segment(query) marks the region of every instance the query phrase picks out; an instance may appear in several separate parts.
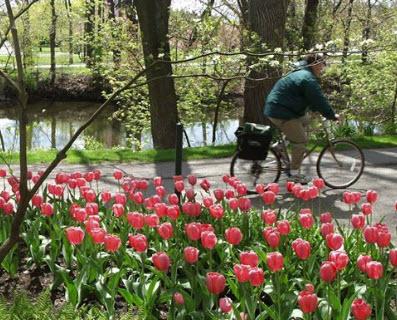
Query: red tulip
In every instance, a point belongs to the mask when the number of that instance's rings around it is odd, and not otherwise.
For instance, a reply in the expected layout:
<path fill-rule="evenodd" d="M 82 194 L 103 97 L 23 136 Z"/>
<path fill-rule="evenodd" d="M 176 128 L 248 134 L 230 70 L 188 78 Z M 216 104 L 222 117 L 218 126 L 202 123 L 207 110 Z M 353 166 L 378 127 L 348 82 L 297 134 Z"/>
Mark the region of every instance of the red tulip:
<path fill-rule="evenodd" d="M 162 239 L 166 240 L 170 239 L 173 235 L 173 227 L 171 223 L 167 222 L 160 224 L 157 229 L 158 234 L 160 235 Z"/>
<path fill-rule="evenodd" d="M 156 214 L 159 218 L 163 217 L 167 215 L 167 205 L 165 203 L 161 203 L 155 203 L 153 207 Z"/>
<path fill-rule="evenodd" d="M 112 211 L 115 217 L 119 218 L 120 217 L 124 214 L 124 206 L 122 204 L 115 203 L 112 207 Z"/>
<path fill-rule="evenodd" d="M 127 215 L 127 220 L 130 225 L 135 229 L 138 230 L 143 228 L 145 224 L 144 216 L 142 213 L 136 212 L 129 212 Z"/>
<path fill-rule="evenodd" d="M 314 219 L 312 215 L 310 214 L 302 214 L 300 215 L 299 216 L 299 221 L 302 227 L 306 229 L 310 229 L 313 225 L 314 223 Z"/>
<path fill-rule="evenodd" d="M 96 200 L 96 195 L 95 191 L 94 191 L 90 189 L 86 191 L 83 194 L 83 196 L 87 202 L 95 202 Z"/>
<path fill-rule="evenodd" d="M 373 203 L 377 201 L 378 197 L 378 195 L 376 191 L 372 190 L 368 190 L 366 194 L 366 198 L 368 202 L 372 204 Z"/>
<path fill-rule="evenodd" d="M 388 247 L 390 245 L 391 241 L 391 234 L 387 231 L 378 231 L 377 244 L 380 248 Z"/>
<path fill-rule="evenodd" d="M 323 262 L 320 268 L 320 278 L 325 282 L 331 282 L 335 280 L 337 272 L 337 269 L 335 263 L 332 261 L 326 261 L 324 262 Z"/>
<path fill-rule="evenodd" d="M 239 196 L 243 196 L 247 194 L 248 190 L 245 184 L 241 183 L 236 186 L 236 190 Z"/>
<path fill-rule="evenodd" d="M 115 170 L 113 173 L 113 177 L 117 180 L 121 180 L 123 177 L 123 173 L 119 170 Z"/>
<path fill-rule="evenodd" d="M 209 190 L 211 185 L 209 181 L 207 179 L 203 179 L 200 184 L 200 186 L 204 191 L 208 191 Z"/>
<path fill-rule="evenodd" d="M 345 203 L 350 205 L 351 204 L 352 204 L 354 200 L 353 197 L 352 193 L 348 191 L 345 191 L 343 194 L 343 202 L 345 202 Z"/>
<path fill-rule="evenodd" d="M 231 299 L 227 297 L 224 297 L 219 299 L 219 306 L 222 313 L 229 313 L 232 309 L 232 301 Z"/>
<path fill-rule="evenodd" d="M 229 189 L 225 191 L 225 197 L 226 199 L 230 199 L 235 197 L 235 194 L 233 190 Z"/>
<path fill-rule="evenodd" d="M 288 235 L 290 233 L 291 229 L 290 224 L 288 220 L 279 220 L 281 221 L 277 221 L 276 226 L 277 230 L 280 234 L 281 235 Z"/>
<path fill-rule="evenodd" d="M 178 196 L 174 193 L 172 195 L 171 193 L 168 197 L 168 200 L 169 204 L 173 205 L 177 205 L 179 204 L 179 200 Z"/>
<path fill-rule="evenodd" d="M 127 200 L 125 194 L 117 193 L 116 193 L 114 197 L 115 201 L 115 203 L 120 204 L 124 206 L 125 205 Z"/>
<path fill-rule="evenodd" d="M 195 241 L 200 239 L 201 235 L 201 228 L 200 223 L 192 222 L 193 223 L 186 224 L 185 227 L 185 231 L 189 239 Z"/>
<path fill-rule="evenodd" d="M 259 260 L 259 258 L 257 254 L 253 251 L 246 251 L 240 253 L 240 260 L 241 264 L 248 265 L 252 266 L 250 267 L 254 267 L 258 266 Z"/>
<path fill-rule="evenodd" d="M 209 211 L 211 216 L 216 219 L 221 219 L 223 217 L 224 213 L 224 211 L 222 205 L 218 204 L 214 204 L 209 207 Z"/>
<path fill-rule="evenodd" d="M 378 279 L 382 278 L 383 274 L 383 266 L 380 262 L 374 261 L 369 261 L 366 265 L 366 272 L 369 278 L 372 279 Z"/>
<path fill-rule="evenodd" d="M 280 187 L 278 183 L 269 183 L 269 185 L 268 183 L 266 187 L 267 189 L 267 190 L 271 191 L 275 194 L 277 195 L 280 191 Z"/>
<path fill-rule="evenodd" d="M 251 268 L 249 272 L 249 281 L 252 286 L 259 286 L 263 284 L 264 280 L 264 273 L 262 269 L 257 267 L 253 267 L 255 268 Z"/>
<path fill-rule="evenodd" d="M 197 177 L 193 175 L 189 175 L 187 178 L 190 185 L 194 186 L 197 182 Z"/>
<path fill-rule="evenodd" d="M 364 229 L 364 237 L 366 242 L 370 244 L 375 243 L 377 242 L 378 236 L 378 230 L 376 227 L 368 226 Z"/>
<path fill-rule="evenodd" d="M 184 183 L 181 179 L 180 181 L 176 181 L 174 184 L 174 187 L 177 192 L 182 192 L 184 189 L 185 188 Z"/>
<path fill-rule="evenodd" d="M 219 189 L 215 189 L 213 192 L 215 197 L 217 201 L 222 201 L 224 198 L 224 193 L 223 189 L 217 188 Z"/>
<path fill-rule="evenodd" d="M 162 177 L 160 176 L 156 176 L 158 177 L 154 177 L 153 180 L 153 184 L 156 188 L 157 187 L 162 185 Z"/>
<path fill-rule="evenodd" d="M 175 292 L 173 296 L 173 298 L 174 302 L 178 305 L 183 305 L 184 303 L 184 298 L 182 294 L 178 292 Z"/>
<path fill-rule="evenodd" d="M 119 237 L 115 235 L 109 234 L 107 234 L 104 239 L 104 244 L 106 251 L 112 252 L 116 252 L 120 247 L 121 245 L 121 241 Z"/>
<path fill-rule="evenodd" d="M 342 236 L 338 234 L 334 233 L 333 233 L 326 235 L 326 241 L 328 248 L 330 248 L 332 250 L 337 250 L 341 248 L 344 242 L 344 240 Z"/>
<path fill-rule="evenodd" d="M 156 188 L 155 186 L 155 191 L 158 196 L 162 198 L 164 198 L 166 196 L 167 192 L 164 186 L 157 186 Z"/>
<path fill-rule="evenodd" d="M 66 230 L 66 236 L 69 242 L 73 245 L 77 245 L 81 243 L 83 241 L 84 237 L 84 231 L 79 227 L 68 227 Z"/>
<path fill-rule="evenodd" d="M 216 272 L 208 272 L 206 276 L 206 284 L 208 289 L 210 293 L 217 294 L 219 294 L 224 291 L 225 287 L 226 281 L 225 277 L 221 274 Z"/>
<path fill-rule="evenodd" d="M 243 212 L 246 212 L 250 210 L 252 205 L 251 203 L 251 199 L 242 197 L 238 199 L 238 205 L 239 209 Z"/>
<path fill-rule="evenodd" d="M 262 194 L 262 198 L 263 202 L 267 205 L 270 205 L 274 203 L 276 199 L 276 194 L 272 191 L 266 191 Z"/>
<path fill-rule="evenodd" d="M 145 225 L 146 225 L 153 228 L 158 226 L 160 221 L 158 216 L 155 214 L 151 214 L 149 215 L 145 215 L 144 217 L 144 221 Z"/>
<path fill-rule="evenodd" d="M 270 209 L 268 210 L 264 210 L 261 215 L 262 219 L 265 223 L 265 224 L 269 225 L 273 225 L 276 221 L 277 220 L 277 216 L 274 210 L 270 210 Z"/>
<path fill-rule="evenodd" d="M 310 199 L 314 199 L 318 197 L 319 193 L 319 189 L 315 186 L 312 186 L 308 188 L 308 192 L 310 197 Z"/>
<path fill-rule="evenodd" d="M 283 255 L 281 253 L 277 252 L 272 252 L 267 254 L 267 264 L 270 270 L 270 271 L 275 272 L 282 270 L 284 261 Z"/>
<path fill-rule="evenodd" d="M 241 230 L 237 227 L 230 227 L 232 228 L 228 228 L 225 232 L 225 237 L 228 243 L 232 244 L 233 245 L 238 245 L 241 241 L 243 236 L 242 235 Z"/>
<path fill-rule="evenodd" d="M 324 238 L 329 234 L 334 233 L 334 225 L 331 223 L 322 223 L 320 229 L 321 234 Z"/>
<path fill-rule="evenodd" d="M 263 236 L 266 241 L 271 248 L 275 248 L 279 246 L 280 242 L 280 234 L 276 228 L 268 227 L 269 228 L 265 228 L 263 232 Z"/>
<path fill-rule="evenodd" d="M 351 222 L 354 229 L 362 229 L 365 225 L 365 216 L 361 214 L 353 214 L 351 218 Z"/>
<path fill-rule="evenodd" d="M 189 201 L 193 201 L 195 198 L 195 194 L 196 196 L 194 189 L 190 188 L 192 189 L 189 189 L 185 190 L 185 192 L 186 196 Z"/>
<path fill-rule="evenodd" d="M 217 242 L 217 238 L 214 232 L 210 231 L 205 231 L 201 233 L 201 242 L 203 247 L 210 250 L 214 248 Z"/>
<path fill-rule="evenodd" d="M 292 242 L 292 247 L 294 251 L 298 258 L 302 260 L 306 260 L 310 255 L 311 251 L 311 246 L 309 242 L 300 238 L 298 238 Z"/>
<path fill-rule="evenodd" d="M 301 291 L 299 294 L 298 298 L 298 302 L 299 306 L 303 313 L 312 313 L 317 309 L 318 299 L 315 293 L 314 294 L 314 289 L 312 285 L 307 285 L 305 290 Z"/>
<path fill-rule="evenodd" d="M 6 177 L 7 173 L 8 172 L 4 169 L 0 169 L 0 177 L 2 178 Z"/>
<path fill-rule="evenodd" d="M 102 202 L 106 203 L 111 200 L 112 196 L 110 192 L 106 191 L 105 191 L 101 193 L 101 196 Z"/>
<path fill-rule="evenodd" d="M 249 272 L 251 268 L 249 265 L 241 264 L 235 264 L 233 268 L 233 270 L 238 282 L 243 283 L 249 281 Z"/>
<path fill-rule="evenodd" d="M 362 196 L 360 192 L 352 192 L 352 200 L 354 204 L 357 204 L 359 201 L 360 203 L 361 197 Z"/>
<path fill-rule="evenodd" d="M 33 196 L 31 202 L 32 200 L 32 205 L 37 208 L 39 208 L 43 202 L 43 197 L 41 195 L 37 195 L 37 194 Z"/>
<path fill-rule="evenodd" d="M 265 185 L 263 184 L 257 184 L 255 187 L 256 192 L 259 194 L 263 194 L 265 190 Z"/>
<path fill-rule="evenodd" d="M 99 244 L 100 244 L 104 243 L 105 235 L 106 237 L 106 232 L 104 229 L 100 228 L 93 228 L 92 230 L 91 228 L 90 234 L 94 243 Z"/>
<path fill-rule="evenodd" d="M 238 199 L 234 198 L 230 198 L 228 203 L 230 208 L 234 211 L 236 211 L 237 210 L 239 206 L 239 202 Z"/>
<path fill-rule="evenodd" d="M 175 220 L 179 217 L 180 212 L 179 210 L 179 206 L 177 205 L 170 205 L 172 206 L 167 206 L 167 215 L 170 219 Z"/>
<path fill-rule="evenodd" d="M 393 267 L 397 267 L 397 249 L 391 249 L 389 252 L 389 258 L 390 262 Z"/>
<path fill-rule="evenodd" d="M 349 262 L 349 258 L 347 254 L 345 252 L 341 251 L 331 251 L 329 254 L 328 260 L 334 262 L 336 267 L 337 271 L 341 271 L 342 270 L 346 267 Z"/>
<path fill-rule="evenodd" d="M 200 215 L 201 213 L 201 206 L 199 203 L 195 202 L 185 202 L 182 206 L 182 211 L 188 215 L 194 217 L 196 217 Z"/>
<path fill-rule="evenodd" d="M 12 215 L 14 212 L 14 207 L 13 203 L 9 202 L 7 202 L 3 204 L 3 210 L 5 215 Z"/>
<path fill-rule="evenodd" d="M 315 178 L 314 180 L 313 178 L 313 185 L 319 189 L 321 189 L 325 187 L 325 184 L 323 179 L 319 178 Z"/>
<path fill-rule="evenodd" d="M 89 217 L 88 220 L 85 221 L 85 228 L 88 233 L 91 234 L 92 229 L 95 229 L 100 227 L 99 220 L 94 218 L 96 218 L 96 216 L 91 216 L 93 217 Z"/>
<path fill-rule="evenodd" d="M 332 219 L 332 214 L 329 212 L 323 212 L 325 213 L 321 213 L 320 218 L 320 222 L 323 223 L 331 223 L 333 218 Z"/>
<path fill-rule="evenodd" d="M 291 193 L 292 192 L 295 185 L 295 183 L 291 181 L 287 181 L 286 186 L 286 190 Z"/>
<path fill-rule="evenodd" d="M 307 214 L 312 215 L 312 210 L 309 208 L 302 208 L 299 213 L 300 215 Z"/>
<path fill-rule="evenodd" d="M 372 313 L 370 304 L 367 304 L 365 300 L 361 299 L 355 299 L 352 304 L 351 310 L 352 314 L 353 315 L 355 320 L 364 320 L 369 319 Z"/>
<path fill-rule="evenodd" d="M 86 208 L 85 208 L 88 215 L 92 216 L 93 215 L 97 215 L 99 211 L 99 207 L 97 203 L 93 202 L 94 203 L 86 203 Z"/>
<path fill-rule="evenodd" d="M 366 273 L 367 269 L 367 263 L 371 261 L 372 261 L 372 257 L 367 255 L 360 255 L 357 260 L 357 263 L 356 263 L 359 269 L 364 273 Z"/>
<path fill-rule="evenodd" d="M 196 263 L 198 261 L 199 255 L 199 251 L 197 248 L 193 247 L 186 247 L 184 250 L 184 258 L 187 263 L 192 264 Z"/>
<path fill-rule="evenodd" d="M 54 214 L 54 210 L 52 205 L 49 203 L 42 203 L 40 207 L 41 213 L 43 215 L 48 217 L 53 215 Z"/>
<path fill-rule="evenodd" d="M 146 236 L 142 234 L 139 234 L 135 235 L 129 235 L 129 243 L 130 247 L 134 249 L 136 252 L 140 253 L 146 251 L 148 247 L 148 244 Z"/>
<path fill-rule="evenodd" d="M 364 215 L 368 215 L 372 214 L 373 210 L 372 212 L 372 207 L 371 203 L 363 203 L 361 206 L 361 210 Z"/>
<path fill-rule="evenodd" d="M 152 255 L 152 262 L 155 267 L 160 271 L 167 272 L 169 268 L 170 264 L 170 259 L 166 253 L 162 252 L 158 252 Z"/>

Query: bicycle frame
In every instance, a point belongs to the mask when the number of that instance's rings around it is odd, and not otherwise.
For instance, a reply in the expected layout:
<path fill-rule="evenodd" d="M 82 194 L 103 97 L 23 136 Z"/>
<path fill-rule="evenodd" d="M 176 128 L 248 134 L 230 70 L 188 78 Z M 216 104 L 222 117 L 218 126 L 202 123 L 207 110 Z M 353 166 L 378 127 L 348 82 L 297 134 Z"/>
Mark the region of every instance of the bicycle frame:
<path fill-rule="evenodd" d="M 277 138 L 275 143 L 273 143 L 272 149 L 285 165 L 286 167 L 281 170 L 286 171 L 288 174 L 290 170 L 290 157 L 287 146 L 287 142 L 283 134 L 280 129 L 274 126 L 274 127 L 277 132 Z M 310 156 L 316 149 L 317 147 L 321 146 L 324 148 L 328 146 L 331 152 L 332 156 L 338 165 L 340 165 L 340 161 L 337 159 L 333 150 L 333 146 L 331 142 L 332 138 L 330 137 L 330 133 L 327 127 L 326 119 L 321 119 L 321 129 L 319 129 L 324 132 L 325 140 L 324 145 L 317 141 L 311 148 L 304 153 L 303 160 Z M 275 147 L 280 143 L 282 151 Z"/>

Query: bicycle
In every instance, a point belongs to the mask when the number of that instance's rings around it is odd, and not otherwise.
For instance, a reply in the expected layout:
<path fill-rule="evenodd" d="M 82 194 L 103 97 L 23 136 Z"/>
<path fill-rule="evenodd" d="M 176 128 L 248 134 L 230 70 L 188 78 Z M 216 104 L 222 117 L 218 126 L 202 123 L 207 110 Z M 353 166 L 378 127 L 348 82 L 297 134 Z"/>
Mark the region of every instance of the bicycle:
<path fill-rule="evenodd" d="M 335 189 L 341 189 L 349 187 L 359 180 L 364 170 L 365 164 L 365 157 L 360 147 L 349 139 L 332 139 L 330 131 L 327 122 L 324 118 L 321 122 L 324 135 L 324 145 L 318 156 L 316 163 L 316 168 L 318 176 L 323 179 L 326 186 Z M 239 158 L 239 151 L 237 150 L 232 159 L 230 167 L 230 172 L 231 176 L 237 176 L 241 181 L 247 185 L 248 189 L 255 189 L 256 183 L 263 183 L 278 182 L 283 172 L 289 177 L 290 167 L 290 158 L 288 152 L 287 143 L 282 133 L 277 128 L 273 128 L 276 133 L 265 160 L 244 160 Z M 321 141 L 316 141 L 314 145 L 304 153 L 304 159 L 314 152 L 321 145 Z"/>

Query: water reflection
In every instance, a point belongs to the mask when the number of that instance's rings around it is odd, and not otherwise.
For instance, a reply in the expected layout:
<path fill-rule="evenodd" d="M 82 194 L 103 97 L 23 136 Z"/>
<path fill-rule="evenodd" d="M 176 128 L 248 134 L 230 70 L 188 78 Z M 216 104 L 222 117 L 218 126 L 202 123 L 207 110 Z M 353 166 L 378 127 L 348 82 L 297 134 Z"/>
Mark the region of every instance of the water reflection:
<path fill-rule="evenodd" d="M 90 102 L 42 102 L 29 105 L 29 110 L 27 115 L 29 124 L 27 128 L 27 145 L 29 150 L 62 148 L 81 125 L 88 120 L 91 114 L 98 108 L 99 104 Z M 98 119 L 94 121 L 74 143 L 72 149 L 91 149 L 121 147 L 127 147 L 126 130 L 123 124 L 110 118 L 111 114 L 115 111 L 115 106 L 110 106 Z M 6 151 L 17 151 L 19 147 L 18 114 L 14 105 L 0 105 L 0 131 L 3 137 Z M 186 126 L 186 132 L 192 146 L 201 146 L 211 144 L 213 128 L 211 124 L 199 122 Z M 219 122 L 216 132 L 216 144 L 225 144 L 235 141 L 234 132 L 238 125 L 238 120 L 225 119 Z M 142 134 L 141 149 L 149 149 L 153 148 L 150 130 L 145 130 Z M 184 145 L 187 146 L 187 142 L 184 138 Z"/>

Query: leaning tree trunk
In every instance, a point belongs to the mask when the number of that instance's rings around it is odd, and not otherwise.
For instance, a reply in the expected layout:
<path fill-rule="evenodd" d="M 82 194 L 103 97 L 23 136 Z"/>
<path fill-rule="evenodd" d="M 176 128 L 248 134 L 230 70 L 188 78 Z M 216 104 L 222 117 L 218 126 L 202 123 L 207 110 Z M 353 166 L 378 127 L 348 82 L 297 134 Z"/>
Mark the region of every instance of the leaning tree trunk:
<path fill-rule="evenodd" d="M 146 74 L 148 82 L 150 104 L 151 124 L 151 131 L 153 139 L 153 144 L 155 148 L 171 148 L 175 147 L 177 114 L 177 104 L 174 81 L 171 77 L 166 77 L 172 75 L 172 68 L 170 63 L 164 62 L 156 63 L 155 67 L 149 69 Z M 168 38 L 168 33 L 169 11 L 171 0 L 136 0 L 135 4 L 137 11 L 139 24 L 141 31 L 145 64 L 148 68 L 152 63 L 158 59 L 166 61 L 170 61 L 170 48 Z"/>
<path fill-rule="evenodd" d="M 286 16 L 288 5 L 288 0 L 270 0 L 266 1 L 258 0 L 251 0 L 248 4 L 248 27 L 250 33 L 256 33 L 259 37 L 262 43 L 266 44 L 267 48 L 272 49 L 279 48 L 283 48 L 284 40 Z M 268 66 L 260 69 L 262 70 L 251 70 L 249 74 L 249 78 L 258 79 L 266 79 L 260 81 L 248 80 L 245 81 L 244 96 L 244 122 L 264 123 L 265 119 L 263 113 L 264 102 L 267 95 L 280 76 L 280 69 Z M 257 62 L 257 58 L 250 57 L 247 62 L 251 65 Z"/>
<path fill-rule="evenodd" d="M 310 49 L 314 46 L 316 37 L 315 38 L 316 31 L 317 13 L 319 2 L 319 0 L 306 0 L 306 4 L 303 24 L 302 29 L 302 34 L 304 49 L 308 50 Z"/>
<path fill-rule="evenodd" d="M 56 27 L 57 17 L 55 5 L 55 0 L 51 0 L 50 2 L 51 8 L 51 23 L 49 36 L 50 48 L 50 81 L 52 87 L 55 83 L 56 71 L 55 48 L 56 46 Z"/>

